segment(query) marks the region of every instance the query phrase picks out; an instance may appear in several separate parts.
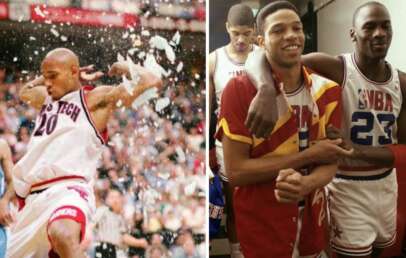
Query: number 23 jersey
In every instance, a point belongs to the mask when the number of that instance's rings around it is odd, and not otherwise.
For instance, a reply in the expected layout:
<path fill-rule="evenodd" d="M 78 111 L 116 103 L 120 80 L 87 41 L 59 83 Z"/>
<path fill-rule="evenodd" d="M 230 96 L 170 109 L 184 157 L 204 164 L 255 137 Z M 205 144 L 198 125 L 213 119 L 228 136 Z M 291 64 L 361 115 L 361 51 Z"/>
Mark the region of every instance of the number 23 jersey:
<path fill-rule="evenodd" d="M 390 78 L 384 82 L 375 82 L 368 79 L 361 71 L 355 62 L 355 58 L 353 54 L 344 54 L 343 57 L 345 64 L 345 74 L 342 92 L 343 113 L 342 130 L 345 138 L 351 140 L 353 144 L 372 146 L 378 146 L 397 143 L 397 119 L 401 110 L 402 100 L 398 71 L 387 63 L 391 73 Z M 373 175 L 382 173 L 388 169 L 370 164 L 363 161 L 345 159 L 339 167 L 340 172 L 360 172 L 351 175 L 363 174 L 361 175 Z"/>
<path fill-rule="evenodd" d="M 94 176 L 103 149 L 102 147 L 105 142 L 106 136 L 99 133 L 95 127 L 86 105 L 85 92 L 90 88 L 86 87 L 81 89 L 67 94 L 59 100 L 54 101 L 48 96 L 43 106 L 36 119 L 36 124 L 27 148 L 27 152 L 16 165 L 13 172 L 16 191 L 19 196 L 24 197 L 29 193 L 30 189 L 34 186 L 62 178 L 73 176 L 78 176 L 89 182 Z"/>

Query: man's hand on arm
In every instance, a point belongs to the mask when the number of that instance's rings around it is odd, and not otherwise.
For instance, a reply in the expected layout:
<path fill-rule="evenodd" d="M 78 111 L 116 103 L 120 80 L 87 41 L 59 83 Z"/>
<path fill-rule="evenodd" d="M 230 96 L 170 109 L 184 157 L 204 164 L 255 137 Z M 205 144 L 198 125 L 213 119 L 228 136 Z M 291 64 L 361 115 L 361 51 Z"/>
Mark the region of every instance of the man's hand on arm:
<path fill-rule="evenodd" d="M 19 92 L 19 96 L 20 100 L 38 110 L 40 110 L 45 100 L 48 95 L 44 82 L 44 76 L 40 76 L 32 80 L 27 83 L 21 88 Z"/>
<path fill-rule="evenodd" d="M 245 64 L 245 69 L 250 80 L 256 87 L 258 91 L 251 103 L 248 112 L 245 124 L 252 134 L 259 138 L 267 138 L 272 131 L 278 118 L 278 109 L 276 103 L 276 97 L 277 93 L 275 88 L 274 81 L 271 74 L 270 66 L 266 58 L 264 50 L 258 49 L 250 53 Z"/>

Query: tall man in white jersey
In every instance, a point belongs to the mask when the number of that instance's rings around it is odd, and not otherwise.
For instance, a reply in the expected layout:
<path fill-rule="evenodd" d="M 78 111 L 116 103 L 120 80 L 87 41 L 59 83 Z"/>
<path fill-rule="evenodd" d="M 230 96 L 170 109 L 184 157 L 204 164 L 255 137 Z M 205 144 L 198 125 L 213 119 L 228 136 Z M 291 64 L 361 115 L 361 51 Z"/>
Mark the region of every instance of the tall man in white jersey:
<path fill-rule="evenodd" d="M 391 21 L 388 11 L 380 2 L 369 2 L 357 8 L 353 17 L 353 26 L 350 31 L 351 38 L 355 46 L 355 53 L 334 57 L 319 53 L 314 53 L 303 56 L 302 61 L 317 72 L 341 84 L 343 103 L 343 120 L 341 133 L 334 128 L 329 128 L 330 137 L 343 137 L 348 148 L 353 148 L 355 152 L 342 158 L 336 177 L 330 185 L 331 195 L 330 209 L 332 221 L 332 247 L 338 257 L 379 257 L 382 250 L 395 242 L 396 230 L 397 186 L 395 167 L 405 167 L 406 121 L 406 104 L 402 102 L 406 95 L 406 74 L 393 68 L 385 59 L 392 37 Z M 269 100 L 272 96 L 265 94 L 271 91 L 262 91 L 257 97 L 264 103 L 261 107 L 253 102 L 252 114 L 247 120 L 252 129 L 264 131 L 260 127 L 270 126 L 260 121 L 268 114 L 258 111 L 258 106 L 262 111 L 267 109 L 265 100 Z M 257 86 L 271 88 L 268 69 L 262 69 L 261 75 L 257 74 L 260 67 L 247 67 L 248 72 L 257 82 Z M 257 56 L 253 58 L 264 58 Z M 261 67 L 265 67 L 264 62 Z"/>
<path fill-rule="evenodd" d="M 249 6 L 242 4 L 237 4 L 230 7 L 227 17 L 226 28 L 230 38 L 230 43 L 210 53 L 209 58 L 209 74 L 210 78 L 209 89 L 209 102 L 210 100 L 209 111 L 212 119 L 213 112 L 217 115 L 219 110 L 221 95 L 225 87 L 230 79 L 238 75 L 244 74 L 244 64 L 248 54 L 256 47 L 253 43 L 254 35 L 254 24 L 255 22 L 252 10 Z M 218 163 L 220 175 L 223 182 L 223 187 L 226 201 L 227 217 L 226 228 L 227 226 L 227 233 L 231 248 L 231 257 L 242 257 L 236 235 L 232 201 L 232 189 L 229 188 L 228 179 L 224 166 L 223 150 L 221 142 L 216 140 L 215 144 L 216 158 Z M 209 125 L 214 125 L 213 120 Z M 214 111 L 214 106 L 218 107 Z"/>
<path fill-rule="evenodd" d="M 41 65 L 42 76 L 26 84 L 19 93 L 21 100 L 40 111 L 36 123 L 26 154 L 16 165 L 13 171 L 13 181 L 16 195 L 25 199 L 25 206 L 18 212 L 16 225 L 12 228 L 10 244 L 7 253 L 7 257 L 14 258 L 28 257 L 39 258 L 49 257 L 78 258 L 85 257 L 79 246 L 85 233 L 86 223 L 94 208 L 93 191 L 90 182 L 93 179 L 106 137 L 106 130 L 109 119 L 118 102 L 127 107 L 145 90 L 152 87 L 160 87 L 162 82 L 146 69 L 139 66 L 135 67 L 141 79 L 131 93 L 122 86 L 101 86 L 92 90 L 81 86 L 79 79 L 79 59 L 70 49 L 59 48 L 48 53 Z M 114 63 L 109 75 L 128 74 L 127 63 Z"/>

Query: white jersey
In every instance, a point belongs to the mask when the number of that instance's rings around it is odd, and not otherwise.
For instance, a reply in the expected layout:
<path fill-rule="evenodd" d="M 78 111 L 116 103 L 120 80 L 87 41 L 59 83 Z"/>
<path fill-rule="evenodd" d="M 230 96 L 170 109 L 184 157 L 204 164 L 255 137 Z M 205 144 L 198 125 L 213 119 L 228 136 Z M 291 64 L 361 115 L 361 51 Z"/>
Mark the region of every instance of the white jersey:
<path fill-rule="evenodd" d="M 344 54 L 343 56 L 345 63 L 345 74 L 342 92 L 343 113 L 342 118 L 342 131 L 345 138 L 350 140 L 355 144 L 371 146 L 379 146 L 397 143 L 397 119 L 401 110 L 402 98 L 398 71 L 388 64 L 391 70 L 391 78 L 385 82 L 374 82 L 365 77 L 355 63 L 355 59 L 353 54 Z M 388 170 L 390 168 L 379 167 L 364 161 L 346 159 L 340 164 L 338 173 L 355 176 L 360 175 L 366 176 L 380 174 Z"/>
<path fill-rule="evenodd" d="M 213 77 L 213 81 L 215 89 L 217 108 L 215 111 L 217 115 L 220 106 L 220 102 L 222 93 L 227 84 L 232 78 L 245 73 L 245 62 L 240 63 L 233 60 L 229 55 L 226 50 L 226 46 L 224 46 L 215 50 L 216 60 Z M 220 168 L 220 176 L 224 181 L 228 181 L 227 177 L 224 170 L 224 164 L 223 151 L 222 146 L 220 141 L 216 140 L 215 142 L 216 146 L 216 155 Z M 253 51 L 258 47 L 253 44 Z"/>
<path fill-rule="evenodd" d="M 93 179 L 102 152 L 104 141 L 103 137 L 98 133 L 91 119 L 89 111 L 87 109 L 84 94 L 84 88 L 67 94 L 58 101 L 54 101 L 48 96 L 36 120 L 36 125 L 27 148 L 27 152 L 24 156 L 16 165 L 13 172 L 15 189 L 18 195 L 22 197 L 27 196 L 30 192 L 46 188 L 49 184 L 57 182 L 63 179 L 78 179 L 89 182 Z"/>
<path fill-rule="evenodd" d="M 224 46 L 215 50 L 216 62 L 213 76 L 213 80 L 215 88 L 215 92 L 217 105 L 217 111 L 220 106 L 221 95 L 223 91 L 230 79 L 239 75 L 243 75 L 245 72 L 245 62 L 240 63 L 232 60 L 226 50 L 226 46 Z M 255 45 L 252 46 L 254 50 L 258 47 Z"/>

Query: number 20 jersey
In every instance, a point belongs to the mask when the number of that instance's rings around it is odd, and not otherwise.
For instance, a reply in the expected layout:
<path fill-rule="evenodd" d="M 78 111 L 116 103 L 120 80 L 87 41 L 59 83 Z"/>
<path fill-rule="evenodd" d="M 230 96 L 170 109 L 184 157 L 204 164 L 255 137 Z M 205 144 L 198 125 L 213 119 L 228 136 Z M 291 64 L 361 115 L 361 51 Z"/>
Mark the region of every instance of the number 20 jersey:
<path fill-rule="evenodd" d="M 345 64 L 345 74 L 342 92 L 343 113 L 342 130 L 345 138 L 350 140 L 355 144 L 370 146 L 379 146 L 397 143 L 397 119 L 401 110 L 402 100 L 398 71 L 387 64 L 391 71 L 391 77 L 385 82 L 375 82 L 368 79 L 361 71 L 355 62 L 355 58 L 354 54 L 344 54 L 343 57 Z M 345 159 L 339 166 L 339 173 L 355 176 L 360 175 L 365 176 L 381 174 L 389 169 L 371 164 L 360 160 L 353 160 Z"/>
<path fill-rule="evenodd" d="M 24 197 L 29 193 L 31 189 L 37 185 L 42 184 L 60 179 L 72 177 L 80 177 L 89 182 L 93 178 L 102 152 L 105 139 L 96 129 L 91 119 L 90 114 L 86 106 L 86 100 L 84 94 L 85 88 L 72 92 L 64 96 L 58 101 L 54 101 L 48 96 L 36 120 L 36 124 L 27 148 L 27 152 L 16 165 L 13 172 L 15 189 L 19 196 Z"/>

